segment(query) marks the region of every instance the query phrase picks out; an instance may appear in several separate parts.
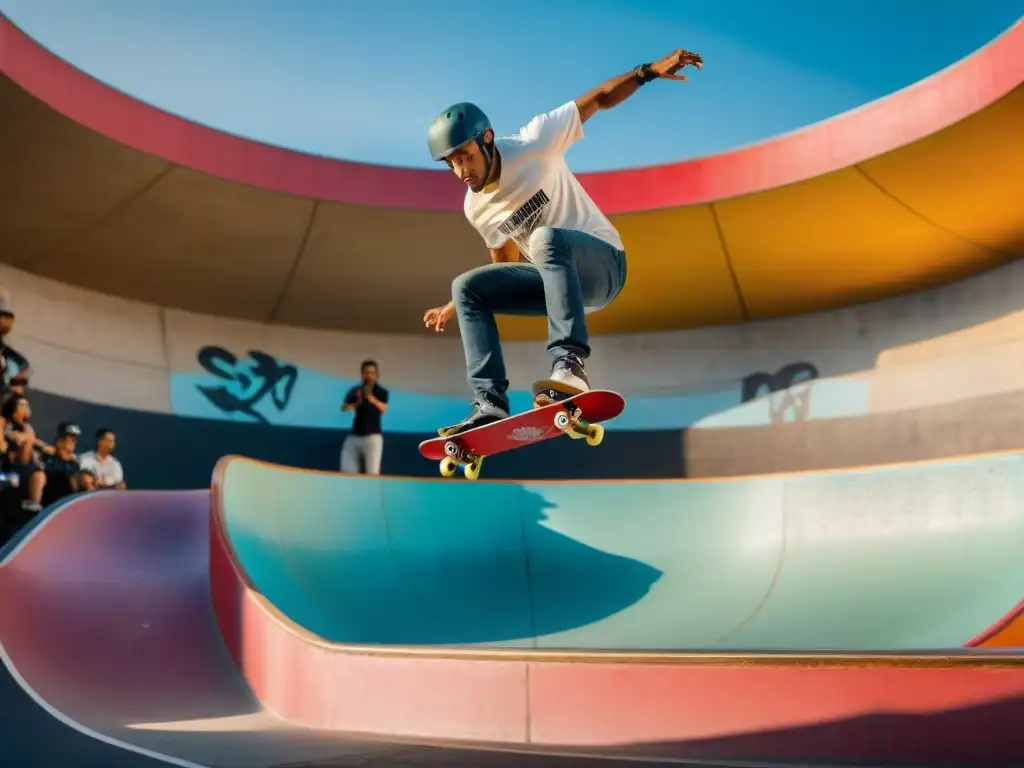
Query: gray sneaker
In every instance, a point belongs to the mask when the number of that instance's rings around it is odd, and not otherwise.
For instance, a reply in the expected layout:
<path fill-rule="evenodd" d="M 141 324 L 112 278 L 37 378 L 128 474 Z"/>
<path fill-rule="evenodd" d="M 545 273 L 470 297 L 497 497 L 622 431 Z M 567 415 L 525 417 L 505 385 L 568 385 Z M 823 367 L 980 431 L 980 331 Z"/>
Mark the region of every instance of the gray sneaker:
<path fill-rule="evenodd" d="M 443 427 L 437 430 L 439 436 L 446 437 L 502 420 L 509 417 L 508 409 L 496 405 L 483 398 L 478 398 L 471 402 L 472 409 L 469 415 L 462 421 L 454 425 Z"/>
<path fill-rule="evenodd" d="M 569 353 L 555 360 L 550 378 L 541 380 L 535 383 L 533 387 L 534 401 L 535 406 L 539 407 L 563 400 L 590 390 L 590 385 L 584 369 L 582 358 L 575 353 Z"/>

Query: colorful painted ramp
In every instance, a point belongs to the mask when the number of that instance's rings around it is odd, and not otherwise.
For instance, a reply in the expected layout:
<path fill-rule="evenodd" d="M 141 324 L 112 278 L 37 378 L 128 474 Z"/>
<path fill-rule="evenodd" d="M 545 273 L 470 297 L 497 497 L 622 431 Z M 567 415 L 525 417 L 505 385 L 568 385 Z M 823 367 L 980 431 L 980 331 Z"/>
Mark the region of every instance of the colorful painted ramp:
<path fill-rule="evenodd" d="M 482 764 L 493 759 L 473 750 L 514 750 L 537 757 L 504 758 L 511 764 L 581 764 L 544 753 L 627 758 L 628 766 L 675 759 L 810 765 L 817 761 L 914 766 L 1021 765 L 1024 757 L 1018 726 L 1024 713 L 1024 656 L 1007 649 L 956 649 L 926 653 L 678 653 L 549 650 L 411 645 L 358 646 L 325 642 L 297 626 L 253 586 L 232 553 L 213 493 L 104 492 L 82 496 L 51 509 L 0 554 L 0 755 L 19 764 L 135 766 L 169 763 L 187 768 L 265 768 L 304 764 Z M 675 483 L 675 516 L 690 524 L 660 528 L 655 564 L 640 562 L 633 544 L 656 503 L 674 497 L 645 495 L 644 484 L 605 484 L 606 505 L 573 506 L 565 484 L 523 488 L 508 484 L 436 484 L 443 492 L 419 489 L 440 506 L 412 505 L 417 483 L 313 477 L 328 489 L 346 486 L 347 506 L 333 506 L 320 537 L 308 525 L 309 483 L 290 484 L 291 471 L 234 460 L 221 465 L 221 492 L 244 480 L 259 528 L 248 524 L 249 545 L 281 549 L 282 530 L 303 536 L 305 555 L 353 559 L 365 569 L 317 573 L 334 584 L 311 583 L 308 568 L 289 575 L 316 599 L 362 592 L 361 606 L 375 616 L 404 615 L 414 595 L 441 640 L 444 621 L 451 621 L 458 639 L 519 632 L 523 617 L 500 621 L 517 588 L 548 597 L 532 603 L 532 627 L 614 626 L 610 612 L 657 627 L 634 611 L 666 590 L 679 575 L 667 555 L 680 553 L 690 579 L 723 580 L 724 569 L 709 573 L 715 556 L 731 558 L 729 527 L 745 526 L 751 553 L 772 540 L 782 515 L 785 544 L 776 554 L 774 585 L 745 626 L 754 627 L 759 616 L 780 615 L 772 602 L 797 596 L 785 584 L 811 561 L 789 557 L 794 540 L 819 541 L 818 556 L 846 568 L 835 542 L 880 536 L 906 555 L 906 528 L 965 542 L 959 549 L 932 537 L 932 552 L 966 578 L 957 599 L 984 592 L 979 577 L 960 563 L 983 556 L 979 544 L 1001 527 L 1006 543 L 984 547 L 990 569 L 1006 568 L 999 551 L 1021 544 L 1014 509 L 1018 456 L 963 462 L 910 478 L 936 492 L 912 502 L 891 484 L 888 504 L 866 495 L 862 523 L 833 527 L 791 514 L 793 500 L 813 501 L 842 519 L 853 514 L 831 504 L 837 491 L 851 504 L 857 486 L 728 484 L 745 491 L 724 506 L 712 491 L 684 498 Z M 739 602 L 745 593 L 734 583 L 701 600 L 687 596 L 691 612 L 714 616 L 712 600 Z M 516 557 L 530 570 L 483 607 L 485 589 L 499 589 Z M 880 585 L 895 560 L 885 552 L 859 576 Z M 636 491 L 632 517 L 610 508 Z M 595 581 L 611 598 L 578 600 Z M 385 540 L 395 561 L 391 571 L 378 561 Z M 478 627 L 466 617 L 468 608 L 492 618 Z M 381 514 L 399 502 L 409 516 Z M 836 584 L 824 578 L 818 588 L 836 593 Z M 390 594 L 375 586 L 374 577 L 391 584 Z M 744 571 L 754 581 L 765 565 Z M 949 485 L 964 491 L 949 502 Z M 983 515 L 965 501 L 983 501 Z M 821 616 L 822 599 L 807 606 Z M 583 511 L 594 515 L 583 532 Z"/>
<path fill-rule="evenodd" d="M 705 482 L 521 483 L 383 479 L 300 472 L 236 458 L 221 464 L 219 493 L 225 533 L 240 566 L 260 595 L 287 618 L 327 642 L 396 645 L 446 644 L 551 649 L 763 651 L 950 649 L 970 644 L 1011 617 L 1024 591 L 1024 455 L 996 456 L 843 472 Z"/>
<path fill-rule="evenodd" d="M 224 649 L 209 604 L 209 493 L 200 490 L 180 492 L 105 492 L 81 496 L 48 511 L 38 525 L 0 553 L 0 765 L 135 768 L 171 764 L 184 768 L 256 768 L 299 761 L 318 762 L 380 750 L 331 738 L 283 723 L 255 699 Z M 17 683 L 3 685 L 8 671 Z M 25 690 L 19 701 L 12 689 Z"/>

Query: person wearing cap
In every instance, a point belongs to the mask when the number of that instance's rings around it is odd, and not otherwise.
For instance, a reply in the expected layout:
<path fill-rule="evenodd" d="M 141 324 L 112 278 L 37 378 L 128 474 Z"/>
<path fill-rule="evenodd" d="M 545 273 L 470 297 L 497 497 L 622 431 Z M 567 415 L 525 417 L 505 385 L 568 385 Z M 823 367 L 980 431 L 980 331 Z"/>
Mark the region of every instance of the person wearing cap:
<path fill-rule="evenodd" d="M 5 395 L 12 390 L 23 394 L 31 372 L 29 361 L 26 357 L 6 343 L 6 338 L 14 328 L 15 316 L 8 294 L 4 291 L 0 291 L 0 395 Z"/>
<path fill-rule="evenodd" d="M 62 498 L 86 489 L 83 483 L 83 472 L 76 454 L 77 442 L 82 430 L 76 423 L 65 422 L 58 425 L 54 445 L 40 445 L 40 449 L 44 455 L 42 464 L 46 479 L 42 497 L 42 505 L 46 507 Z"/>

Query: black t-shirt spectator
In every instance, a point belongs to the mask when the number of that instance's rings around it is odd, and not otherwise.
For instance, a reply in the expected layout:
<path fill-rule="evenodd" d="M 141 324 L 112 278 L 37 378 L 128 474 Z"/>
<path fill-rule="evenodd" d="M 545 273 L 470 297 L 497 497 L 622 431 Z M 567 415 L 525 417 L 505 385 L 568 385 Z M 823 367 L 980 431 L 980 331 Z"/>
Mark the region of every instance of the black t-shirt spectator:
<path fill-rule="evenodd" d="M 381 434 L 381 412 L 372 404 L 363 398 L 355 408 L 351 434 L 358 436 L 362 436 L 374 434 Z M 348 404 L 356 404 L 359 394 L 364 388 L 360 385 L 349 390 L 344 402 Z M 383 403 L 388 403 L 388 391 L 379 385 L 375 384 L 373 390 L 374 396 Z"/>
<path fill-rule="evenodd" d="M 75 488 L 72 484 L 72 479 L 80 473 L 81 469 L 78 459 L 74 456 L 66 460 L 56 456 L 47 456 L 43 462 L 43 468 L 47 478 L 43 493 L 42 503 L 44 507 L 58 500 L 75 492 Z"/>

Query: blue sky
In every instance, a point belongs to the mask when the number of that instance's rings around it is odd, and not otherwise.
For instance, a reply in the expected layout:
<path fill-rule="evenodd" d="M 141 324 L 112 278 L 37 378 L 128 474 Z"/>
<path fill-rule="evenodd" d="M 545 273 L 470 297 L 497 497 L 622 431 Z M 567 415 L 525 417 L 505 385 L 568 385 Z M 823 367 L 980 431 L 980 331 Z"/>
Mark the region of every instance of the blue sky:
<path fill-rule="evenodd" d="M 705 56 L 703 72 L 690 71 L 691 83 L 656 82 L 620 107 L 589 122 L 586 139 L 567 155 L 574 170 L 597 170 L 661 163 L 719 152 L 810 124 L 887 94 L 940 70 L 988 42 L 1024 14 L 1024 0 L 771 0 L 564 0 L 505 4 L 415 0 L 367 3 L 343 0 L 0 0 L 0 9 L 31 36 L 98 79 L 163 109 L 238 135 L 309 152 L 388 165 L 435 167 L 425 150 L 425 128 L 434 114 L 449 103 L 464 99 L 480 103 L 500 130 L 513 131 L 537 112 L 553 108 L 606 79 L 682 46 Z"/>

